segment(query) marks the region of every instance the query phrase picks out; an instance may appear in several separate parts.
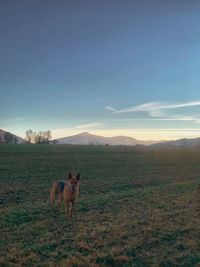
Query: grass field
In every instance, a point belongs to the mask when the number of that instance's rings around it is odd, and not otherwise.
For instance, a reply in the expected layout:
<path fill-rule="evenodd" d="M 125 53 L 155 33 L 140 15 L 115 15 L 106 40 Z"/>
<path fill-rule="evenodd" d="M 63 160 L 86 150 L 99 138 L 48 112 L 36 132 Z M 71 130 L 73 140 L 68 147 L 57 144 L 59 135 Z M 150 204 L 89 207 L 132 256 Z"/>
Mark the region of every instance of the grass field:
<path fill-rule="evenodd" d="M 175 149 L 162 151 L 130 147 L 42 145 L 0 145 L 0 224 L 1 228 L 0 243 L 0 266 L 115 266 L 186 266 L 200 266 L 200 150 Z M 75 213 L 71 221 L 67 221 L 64 212 L 64 207 L 59 211 L 50 207 L 49 202 L 49 192 L 53 181 L 65 178 L 69 170 L 75 173 L 81 172 L 80 196 L 75 206 Z"/>

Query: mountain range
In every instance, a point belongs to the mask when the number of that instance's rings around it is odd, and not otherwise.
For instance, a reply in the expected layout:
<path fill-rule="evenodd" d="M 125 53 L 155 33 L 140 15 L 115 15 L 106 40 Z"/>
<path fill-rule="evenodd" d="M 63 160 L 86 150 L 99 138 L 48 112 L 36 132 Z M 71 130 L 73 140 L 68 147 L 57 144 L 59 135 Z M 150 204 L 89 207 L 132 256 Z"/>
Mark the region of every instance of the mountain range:
<path fill-rule="evenodd" d="M 105 137 L 88 133 L 89 132 L 84 132 L 79 134 L 67 137 L 56 139 L 54 141 L 55 143 L 60 144 L 68 144 L 79 145 L 77 144 L 84 145 L 124 145 L 128 146 L 141 145 L 149 145 L 157 143 L 156 141 L 141 141 L 131 137 L 125 136 Z"/>
<path fill-rule="evenodd" d="M 161 148 L 174 147 L 189 147 L 193 148 L 196 147 L 200 147 L 200 138 L 190 138 L 192 139 L 187 138 L 183 138 L 183 139 L 174 140 L 172 141 L 158 142 L 155 144 L 153 144 L 153 147 Z"/>
<path fill-rule="evenodd" d="M 131 137 L 125 136 L 105 137 L 91 134 L 87 132 L 84 132 L 79 134 L 67 137 L 57 139 L 53 140 L 58 144 L 68 144 L 79 145 L 77 144 L 84 145 L 122 145 L 131 146 L 140 145 L 151 146 L 156 148 L 177 147 L 200 147 L 200 138 L 187 138 L 170 141 L 142 141 Z"/>

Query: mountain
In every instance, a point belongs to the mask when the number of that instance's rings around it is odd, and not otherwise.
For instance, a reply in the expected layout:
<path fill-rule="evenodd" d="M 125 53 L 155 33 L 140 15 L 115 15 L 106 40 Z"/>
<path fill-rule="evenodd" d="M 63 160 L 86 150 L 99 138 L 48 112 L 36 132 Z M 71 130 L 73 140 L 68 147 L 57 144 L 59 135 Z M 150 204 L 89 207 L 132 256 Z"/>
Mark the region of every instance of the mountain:
<path fill-rule="evenodd" d="M 87 132 L 85 132 L 72 136 L 66 137 L 58 139 L 56 139 L 52 142 L 56 142 L 58 144 L 65 144 L 84 145 L 125 145 L 129 146 L 140 145 L 148 145 L 156 143 L 155 141 L 140 141 L 134 138 L 125 136 L 105 137 L 91 134 Z"/>
<path fill-rule="evenodd" d="M 18 143 L 18 144 L 22 143 L 26 143 L 27 142 L 23 139 L 9 132 L 3 131 L 5 130 L 0 129 L 0 143 Z M 5 135 L 7 135 L 7 139 L 6 137 L 7 140 L 5 140 Z"/>
<path fill-rule="evenodd" d="M 200 147 L 200 138 L 191 138 L 193 139 L 186 138 L 182 138 L 184 139 L 180 139 L 171 141 L 167 141 L 160 143 L 161 142 L 151 145 L 154 147 L 162 148 L 173 147 L 192 147 L 190 148 L 196 147 Z"/>

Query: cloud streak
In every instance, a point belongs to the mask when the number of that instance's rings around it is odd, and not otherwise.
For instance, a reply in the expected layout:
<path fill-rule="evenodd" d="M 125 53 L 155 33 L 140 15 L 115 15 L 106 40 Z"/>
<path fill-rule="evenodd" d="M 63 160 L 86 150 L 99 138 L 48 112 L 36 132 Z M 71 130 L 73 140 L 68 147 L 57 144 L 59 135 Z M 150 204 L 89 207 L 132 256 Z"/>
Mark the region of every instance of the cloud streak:
<path fill-rule="evenodd" d="M 108 106 L 105 108 L 109 110 L 114 114 L 121 114 L 134 112 L 133 113 L 139 112 L 143 112 L 147 113 L 150 117 L 149 119 L 158 120 L 172 120 L 189 121 L 193 121 L 197 123 L 200 123 L 200 118 L 199 116 L 191 115 L 183 115 L 169 114 L 168 115 L 167 110 L 171 110 L 187 108 L 191 107 L 200 106 L 200 101 L 192 101 L 188 102 L 171 104 L 168 104 L 160 102 L 150 102 L 135 106 L 123 109 L 116 109 L 112 107 Z"/>
<path fill-rule="evenodd" d="M 17 118 L 12 118 L 0 120 L 0 123 L 12 123 L 16 122 L 23 121 L 28 118 L 26 117 L 15 117 Z"/>
<path fill-rule="evenodd" d="M 87 129 L 99 127 L 104 125 L 104 123 L 100 123 L 96 122 L 95 123 L 83 124 L 72 127 L 75 129 Z"/>
<path fill-rule="evenodd" d="M 113 108 L 113 107 L 108 106 L 105 108 L 114 112 L 112 113 L 118 114 L 123 113 L 136 112 L 140 111 L 144 111 L 148 112 L 157 110 L 174 109 L 187 107 L 200 106 L 200 101 L 193 101 L 191 102 L 182 103 L 172 104 L 166 104 L 159 102 L 151 102 L 136 106 L 124 109 L 120 109 L 118 110 Z"/>

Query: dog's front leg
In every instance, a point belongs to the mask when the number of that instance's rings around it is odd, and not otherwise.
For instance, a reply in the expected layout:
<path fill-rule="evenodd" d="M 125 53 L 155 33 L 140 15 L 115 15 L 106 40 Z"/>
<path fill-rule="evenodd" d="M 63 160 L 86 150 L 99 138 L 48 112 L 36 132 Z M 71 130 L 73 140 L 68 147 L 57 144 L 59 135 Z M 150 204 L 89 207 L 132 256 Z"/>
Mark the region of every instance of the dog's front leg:
<path fill-rule="evenodd" d="M 73 202 L 70 202 L 69 205 L 69 209 L 68 218 L 71 218 L 72 217 L 73 207 Z"/>

